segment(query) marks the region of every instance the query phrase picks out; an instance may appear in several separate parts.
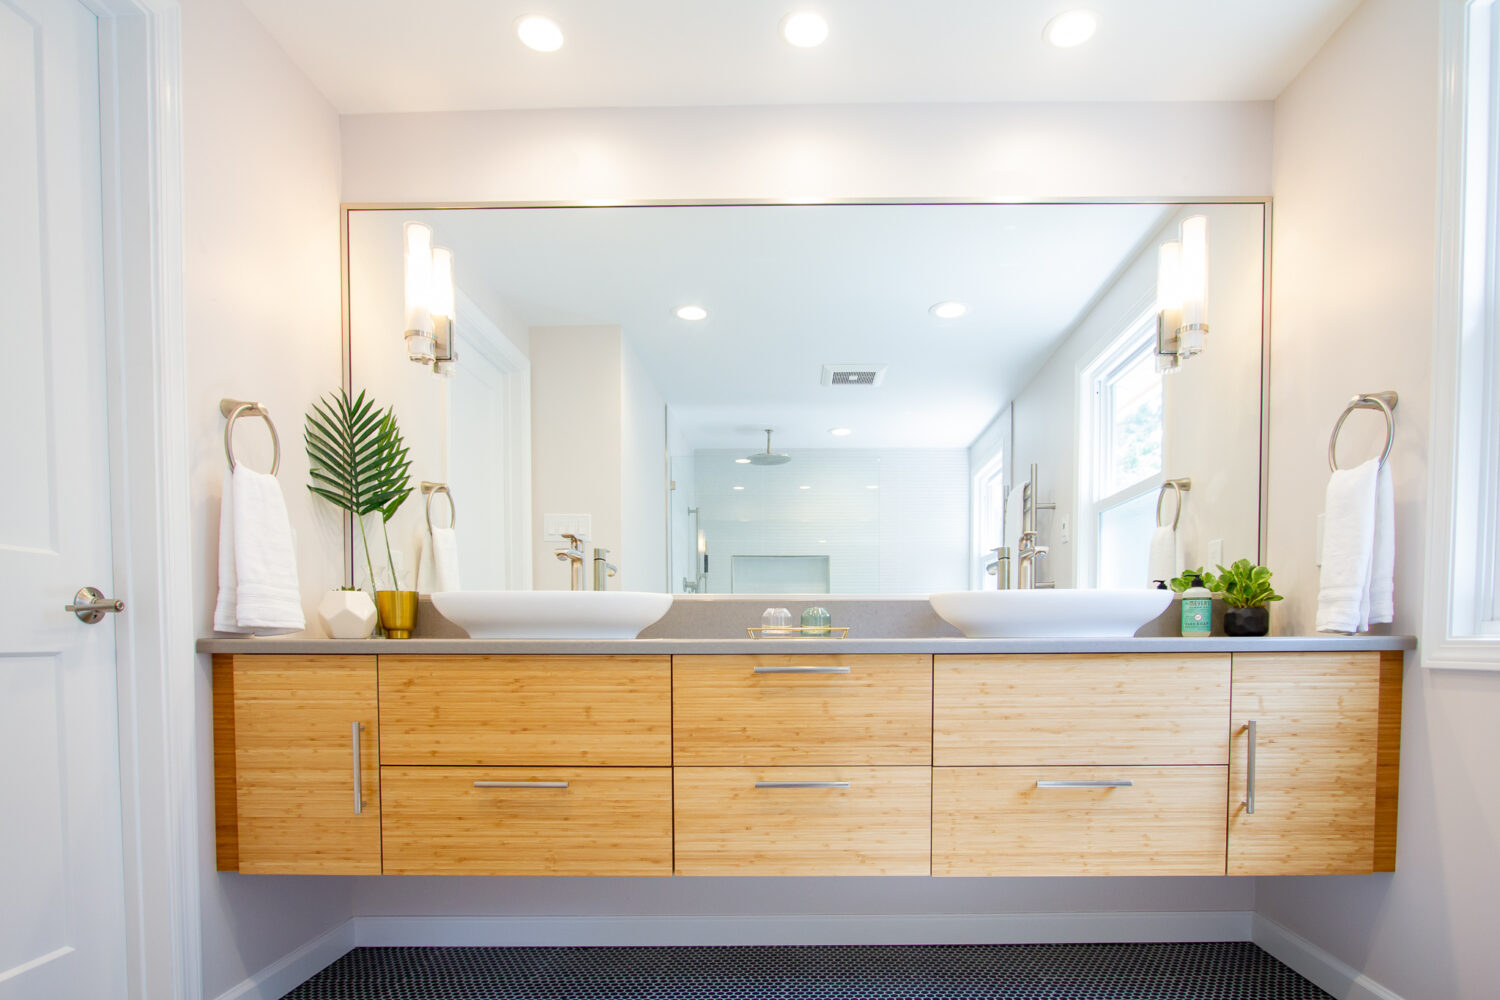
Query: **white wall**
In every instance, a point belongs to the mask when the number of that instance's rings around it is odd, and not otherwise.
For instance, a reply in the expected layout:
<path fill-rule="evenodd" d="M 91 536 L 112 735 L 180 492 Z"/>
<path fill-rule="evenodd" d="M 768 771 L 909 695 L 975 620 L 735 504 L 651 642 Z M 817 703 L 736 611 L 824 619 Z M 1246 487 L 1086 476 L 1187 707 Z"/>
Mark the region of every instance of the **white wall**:
<path fill-rule="evenodd" d="M 1434 0 L 1366 0 L 1278 100 L 1276 114 L 1269 561 L 1287 598 L 1272 615 L 1276 632 L 1306 632 L 1315 612 L 1314 517 L 1324 506 L 1327 435 L 1348 397 L 1360 392 L 1395 388 L 1400 394 L 1397 442 L 1391 458 L 1396 487 L 1397 577 L 1395 633 L 1416 633 L 1420 624 L 1434 294 L 1439 6 Z M 1500 926 L 1499 776 L 1495 769 L 1495 719 L 1500 716 L 1500 676 L 1424 671 L 1420 649 L 1406 660 L 1397 867 L 1393 875 L 1356 878 L 1262 879 L 1257 884 L 1257 911 L 1304 936 L 1408 1000 L 1477 1000 L 1494 996 L 1500 972 L 1494 929 Z M 1348 461 L 1376 454 L 1385 428 L 1363 413 L 1346 424 Z"/>
<path fill-rule="evenodd" d="M 1165 103 L 793 106 L 789 107 L 568 110 L 348 116 L 343 119 L 345 202 L 565 201 L 754 198 L 829 199 L 871 197 L 1114 197 L 1260 195 L 1269 193 L 1270 103 Z M 1192 136 L 1192 155 L 1185 155 L 1175 136 Z M 462 155 L 434 155 L 433 150 L 463 150 Z"/>
<path fill-rule="evenodd" d="M 218 498 L 225 463 L 218 400 L 226 395 L 266 402 L 282 437 L 281 481 L 293 527 L 298 533 L 299 576 L 310 621 L 317 594 L 342 582 L 341 521 L 307 493 L 306 456 L 301 444 L 302 415 L 311 400 L 339 384 L 339 123 L 334 111 L 236 0 L 183 0 L 183 66 L 185 322 L 188 341 L 188 393 L 191 458 L 195 609 L 202 634 L 210 634 L 216 575 Z M 211 704 L 208 657 L 198 657 L 198 738 L 204 994 L 211 998 L 349 917 L 349 886 L 345 880 L 257 877 L 215 873 Z M 236 438 L 236 454 L 260 469 L 269 468 L 264 432 L 248 420 Z"/>
<path fill-rule="evenodd" d="M 532 462 L 533 588 L 540 590 L 569 590 L 569 564 L 558 559 L 554 552 L 566 543 L 544 540 L 543 526 L 545 514 L 590 514 L 592 535 L 586 541 L 586 556 L 591 558 L 594 545 L 619 551 L 622 532 L 621 494 L 622 339 L 619 326 L 533 327 L 529 332 L 532 369 Z M 590 586 L 592 566 L 585 560 L 585 587 Z"/>

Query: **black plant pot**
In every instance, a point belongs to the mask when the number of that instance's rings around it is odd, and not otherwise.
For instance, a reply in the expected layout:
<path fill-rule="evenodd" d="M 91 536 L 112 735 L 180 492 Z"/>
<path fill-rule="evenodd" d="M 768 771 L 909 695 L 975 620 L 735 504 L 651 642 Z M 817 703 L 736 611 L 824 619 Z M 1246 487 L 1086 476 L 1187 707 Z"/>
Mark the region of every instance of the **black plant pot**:
<path fill-rule="evenodd" d="M 1266 636 L 1269 629 L 1269 606 L 1226 608 L 1224 618 L 1224 629 L 1227 636 L 1250 637 Z"/>

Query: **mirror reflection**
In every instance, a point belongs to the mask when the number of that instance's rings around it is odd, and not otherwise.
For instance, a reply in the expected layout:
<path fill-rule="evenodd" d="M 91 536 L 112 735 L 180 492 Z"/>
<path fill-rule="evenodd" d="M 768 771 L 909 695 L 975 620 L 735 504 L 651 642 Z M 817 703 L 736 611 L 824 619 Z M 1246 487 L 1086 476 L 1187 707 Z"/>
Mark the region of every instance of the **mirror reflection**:
<path fill-rule="evenodd" d="M 1259 555 L 1265 204 L 695 206 L 350 210 L 347 214 L 349 380 L 395 409 L 411 449 L 413 481 L 446 485 L 465 517 L 454 529 L 462 589 L 590 588 L 598 553 L 607 589 L 701 593 L 918 593 L 998 586 L 1142 586 L 1180 568 Z M 431 245 L 451 251 L 453 315 L 426 329 L 412 311 L 407 225 L 429 226 Z M 404 584 L 416 584 L 422 555 L 449 520 L 445 493 L 410 501 L 390 523 Z M 578 549 L 588 561 L 581 575 L 559 550 Z M 1022 501 L 1035 464 L 1034 510 Z"/>

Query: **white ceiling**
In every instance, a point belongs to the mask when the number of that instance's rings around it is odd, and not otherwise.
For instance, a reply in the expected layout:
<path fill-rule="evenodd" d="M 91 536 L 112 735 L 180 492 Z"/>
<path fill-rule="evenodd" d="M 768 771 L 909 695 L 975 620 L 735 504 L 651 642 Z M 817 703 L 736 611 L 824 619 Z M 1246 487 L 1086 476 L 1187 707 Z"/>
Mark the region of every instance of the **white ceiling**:
<path fill-rule="evenodd" d="M 418 218 L 433 225 L 435 242 L 454 249 L 457 284 L 478 302 L 504 304 L 504 326 L 619 325 L 693 447 L 762 450 L 765 426 L 776 429 L 775 448 L 966 447 L 1032 375 L 1097 295 L 1172 210 L 1162 205 L 846 205 L 385 211 L 352 213 L 351 247 L 377 246 L 399 259 L 399 221 Z M 869 363 L 890 365 L 880 387 L 821 386 L 823 364 Z M 971 311 L 959 320 L 939 320 L 928 309 L 943 300 L 963 301 Z M 697 324 L 678 320 L 672 311 L 684 303 L 701 304 L 711 315 Z M 854 435 L 835 439 L 826 432 L 836 426 L 853 428 Z"/>
<path fill-rule="evenodd" d="M 1275 98 L 1359 2 L 1356 0 L 883 0 L 507 0 L 243 0 L 342 114 L 494 109 L 913 102 L 1265 100 Z M 1051 16 L 1081 5 L 1098 13 L 1101 26 L 1091 42 L 1061 51 L 1043 42 L 1042 29 Z M 787 12 L 807 7 L 824 13 L 831 26 L 828 41 L 816 49 L 798 50 L 781 41 L 777 24 Z M 543 13 L 560 22 L 567 41 L 560 51 L 545 55 L 524 48 L 515 37 L 514 21 L 525 13 Z"/>

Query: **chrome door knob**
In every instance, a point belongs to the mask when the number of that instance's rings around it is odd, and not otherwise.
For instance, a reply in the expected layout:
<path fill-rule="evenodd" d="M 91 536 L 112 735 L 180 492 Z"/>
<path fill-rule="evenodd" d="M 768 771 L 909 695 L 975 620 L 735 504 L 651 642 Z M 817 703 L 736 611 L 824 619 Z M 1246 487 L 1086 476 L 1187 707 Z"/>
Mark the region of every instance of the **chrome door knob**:
<path fill-rule="evenodd" d="M 99 589 L 87 586 L 79 589 L 75 595 L 73 603 L 65 606 L 65 611 L 74 613 L 79 620 L 86 624 L 95 624 L 102 620 L 105 614 L 123 612 L 125 606 L 123 601 L 107 598 Z"/>

